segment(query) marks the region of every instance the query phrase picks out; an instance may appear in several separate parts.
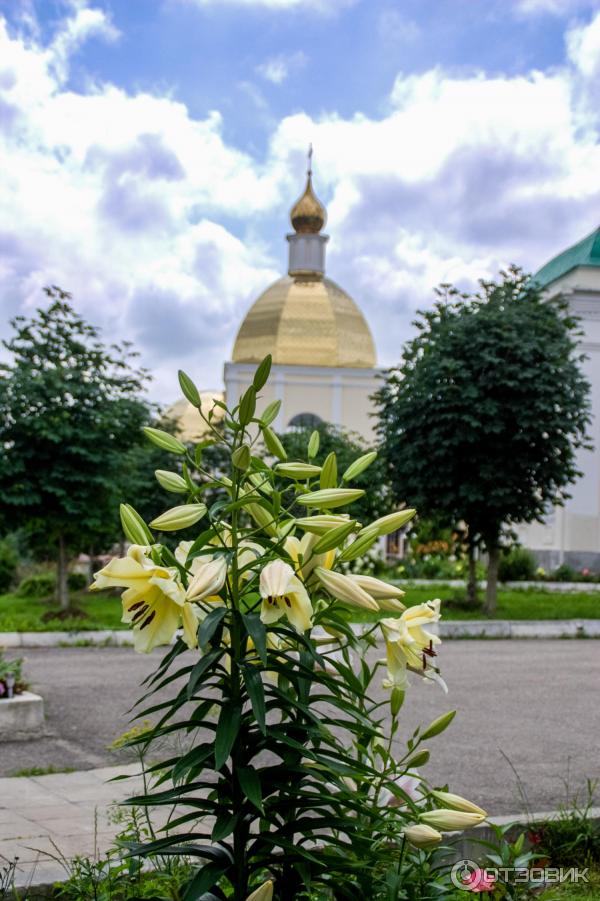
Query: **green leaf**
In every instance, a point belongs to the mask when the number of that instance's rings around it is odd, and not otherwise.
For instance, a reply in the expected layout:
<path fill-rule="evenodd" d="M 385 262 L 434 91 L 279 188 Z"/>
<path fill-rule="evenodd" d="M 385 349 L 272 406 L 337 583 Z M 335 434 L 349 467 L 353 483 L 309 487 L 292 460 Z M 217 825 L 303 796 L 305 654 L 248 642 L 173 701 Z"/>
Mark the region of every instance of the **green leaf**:
<path fill-rule="evenodd" d="M 227 868 L 226 864 L 219 862 L 215 862 L 211 861 L 203 866 L 194 876 L 188 885 L 183 896 L 183 901 L 203 901 L 206 897 L 206 893 L 217 887 L 220 880 Z"/>
<path fill-rule="evenodd" d="M 264 813 L 262 793 L 260 778 L 258 772 L 251 766 L 246 767 L 239 767 L 236 772 L 239 784 L 247 799 L 260 811 Z"/>
<path fill-rule="evenodd" d="M 201 407 L 201 400 L 199 392 L 194 383 L 186 373 L 179 369 L 178 375 L 180 386 L 185 397 L 191 404 L 197 407 Z"/>
<path fill-rule="evenodd" d="M 338 559 L 342 562 L 346 562 L 354 560 L 361 556 L 374 545 L 378 538 L 378 536 L 371 533 L 360 536 L 347 547 L 343 550 Z"/>
<path fill-rule="evenodd" d="M 253 377 L 253 386 L 257 392 L 265 385 L 269 377 L 270 371 L 271 371 L 272 359 L 271 355 L 267 355 L 258 366 Z"/>
<path fill-rule="evenodd" d="M 239 817 L 237 813 L 232 814 L 227 811 L 224 811 L 217 816 L 211 834 L 213 841 L 217 842 L 221 841 L 231 834 L 237 824 Z"/>
<path fill-rule="evenodd" d="M 227 612 L 227 607 L 217 607 L 208 614 L 202 622 L 198 631 L 198 643 L 201 648 L 205 648 L 209 645 L 210 641 L 221 624 L 221 621 L 225 616 Z"/>
<path fill-rule="evenodd" d="M 313 548 L 313 554 L 320 554 L 330 550 L 341 546 L 349 535 L 356 529 L 356 523 L 353 519 L 347 522 L 330 530 L 317 541 Z"/>
<path fill-rule="evenodd" d="M 190 674 L 186 689 L 188 698 L 192 698 L 201 683 L 206 673 L 212 669 L 214 665 L 220 658 L 225 651 L 221 648 L 216 648 L 203 655 L 193 668 Z M 210 638 L 200 646 L 206 647 Z M 219 625 L 220 619 L 215 626 L 215 628 Z"/>
<path fill-rule="evenodd" d="M 243 675 L 246 688 L 258 726 L 263 734 L 266 734 L 266 709 L 264 691 L 261 675 L 259 670 L 250 664 L 243 667 Z"/>
<path fill-rule="evenodd" d="M 331 452 L 324 461 L 320 477 L 320 485 L 321 489 L 328 489 L 335 488 L 337 484 L 337 458 L 335 452 Z"/>
<path fill-rule="evenodd" d="M 257 653 L 262 661 L 263 665 L 267 665 L 267 634 L 265 626 L 262 622 L 259 614 L 253 613 L 251 614 L 244 614 L 242 618 L 247 631 L 253 642 Z"/>
<path fill-rule="evenodd" d="M 421 733 L 421 739 L 424 740 L 438 735 L 445 731 L 446 728 L 450 725 L 456 714 L 456 710 L 445 713 L 436 719 Z"/>
<path fill-rule="evenodd" d="M 184 455 L 188 452 L 184 444 L 168 432 L 150 427 L 144 427 L 143 431 L 150 441 L 160 448 L 175 454 Z"/>
<path fill-rule="evenodd" d="M 261 415 L 260 420 L 262 426 L 270 426 L 271 424 L 277 417 L 281 408 L 281 400 L 276 400 L 267 405 Z"/>
<path fill-rule="evenodd" d="M 222 705 L 218 721 L 215 738 L 215 769 L 220 770 L 228 759 L 238 734 L 241 723 L 241 708 L 231 700 Z"/>
<path fill-rule="evenodd" d="M 142 518 L 132 506 L 128 504 L 120 504 L 120 516 L 123 529 L 126 536 L 133 544 L 145 546 L 153 544 L 155 539 Z"/>
<path fill-rule="evenodd" d="M 256 390 L 252 384 L 247 390 L 242 397 L 239 407 L 239 421 L 241 426 L 245 426 L 248 425 L 254 416 L 256 408 Z"/>

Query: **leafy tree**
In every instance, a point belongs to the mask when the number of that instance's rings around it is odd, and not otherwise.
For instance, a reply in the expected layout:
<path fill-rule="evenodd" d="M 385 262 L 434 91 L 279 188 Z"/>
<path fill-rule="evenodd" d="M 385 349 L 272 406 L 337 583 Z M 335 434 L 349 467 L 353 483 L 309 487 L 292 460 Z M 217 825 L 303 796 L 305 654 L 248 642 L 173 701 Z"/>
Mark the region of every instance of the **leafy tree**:
<path fill-rule="evenodd" d="M 56 287 L 45 289 L 51 303 L 28 320 L 20 316 L 11 321 L 15 333 L 4 345 L 12 356 L 12 362 L 0 369 L 0 500 L 5 529 L 23 528 L 35 539 L 54 547 L 58 568 L 58 593 L 62 608 L 68 608 L 67 566 L 70 554 L 114 541 L 117 534 L 123 452 L 136 440 L 150 413 L 138 395 L 148 377 L 146 371 L 132 366 L 133 353 L 129 344 L 102 345 L 98 329 L 84 321 L 69 304 L 70 295 Z"/>
<path fill-rule="evenodd" d="M 308 443 L 314 430 L 319 433 L 319 447 L 313 462 L 321 466 L 331 452 L 336 454 L 339 475 L 341 475 L 352 462 L 373 448 L 368 447 L 361 436 L 327 422 L 320 422 L 314 429 L 310 427 L 293 428 L 279 436 L 290 460 L 301 460 L 306 456 Z M 356 479 L 357 486 L 366 490 L 365 496 L 353 504 L 353 514 L 362 522 L 370 521 L 390 512 L 389 487 L 386 481 L 386 467 L 382 460 L 378 458 Z"/>
<path fill-rule="evenodd" d="M 514 266 L 495 282 L 480 281 L 480 291 L 468 296 L 447 285 L 441 286 L 434 309 L 419 313 L 417 336 L 405 346 L 400 365 L 389 371 L 385 385 L 376 396 L 380 416 L 379 431 L 388 474 L 396 499 L 406 499 L 426 515 L 435 515 L 450 525 L 465 521 L 471 550 L 484 546 L 489 557 L 486 613 L 495 611 L 498 561 L 501 542 L 515 524 L 542 520 L 551 506 L 564 504 L 568 487 L 580 475 L 576 462 L 577 449 L 589 446 L 586 431 L 590 419 L 589 386 L 579 367 L 583 357 L 578 348 L 578 324 L 563 298 L 544 298 L 537 285 Z"/>

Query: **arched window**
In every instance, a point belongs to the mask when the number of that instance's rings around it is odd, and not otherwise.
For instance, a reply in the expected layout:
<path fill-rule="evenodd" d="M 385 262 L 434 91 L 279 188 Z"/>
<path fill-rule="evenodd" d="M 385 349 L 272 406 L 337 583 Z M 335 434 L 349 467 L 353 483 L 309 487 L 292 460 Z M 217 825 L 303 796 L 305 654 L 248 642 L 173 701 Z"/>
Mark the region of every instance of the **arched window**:
<path fill-rule="evenodd" d="M 306 412 L 294 415 L 288 423 L 288 428 L 303 429 L 314 429 L 324 421 L 316 414 Z"/>

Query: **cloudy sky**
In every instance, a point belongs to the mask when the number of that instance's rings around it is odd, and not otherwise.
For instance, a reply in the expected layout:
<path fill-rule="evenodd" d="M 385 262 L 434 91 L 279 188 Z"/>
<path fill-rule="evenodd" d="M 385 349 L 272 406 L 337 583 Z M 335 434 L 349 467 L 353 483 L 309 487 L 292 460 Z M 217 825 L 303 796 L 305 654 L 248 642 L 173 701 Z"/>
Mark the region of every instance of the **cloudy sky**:
<path fill-rule="evenodd" d="M 285 270 L 288 211 L 302 186 L 306 147 L 315 144 L 315 187 L 330 211 L 328 273 L 358 300 L 372 327 L 382 366 L 393 363 L 410 331 L 414 310 L 431 302 L 432 287 L 442 280 L 468 284 L 512 261 L 531 271 L 600 223 L 600 0 L 121 0 L 0 0 L 0 336 L 9 333 L 8 318 L 43 304 L 42 286 L 53 282 L 73 292 L 75 306 L 110 339 L 130 338 L 155 376 L 151 396 L 163 402 L 177 397 L 176 369 L 182 365 L 204 388 L 217 387 L 241 317 L 258 293 Z"/>

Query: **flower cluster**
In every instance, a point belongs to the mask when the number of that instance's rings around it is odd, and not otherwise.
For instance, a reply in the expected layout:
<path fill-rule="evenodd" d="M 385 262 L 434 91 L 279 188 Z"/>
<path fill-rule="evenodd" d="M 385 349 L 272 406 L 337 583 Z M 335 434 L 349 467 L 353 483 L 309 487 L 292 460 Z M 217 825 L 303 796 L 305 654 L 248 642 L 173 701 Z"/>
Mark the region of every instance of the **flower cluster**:
<path fill-rule="evenodd" d="M 277 400 L 256 413 L 257 393 L 267 381 L 270 360 L 259 365 L 251 386 L 225 418 L 229 432 L 219 435 L 208 416 L 205 424 L 227 448 L 232 467 L 219 476 L 202 468 L 202 446 L 193 452 L 172 435 L 155 429 L 145 430 L 153 443 L 183 459 L 178 472 L 158 471 L 155 476 L 164 489 L 187 498 L 146 524 L 131 505 L 121 505 L 121 520 L 130 545 L 125 557 L 113 559 L 95 575 L 94 589 L 122 588 L 123 621 L 131 626 L 136 651 L 147 652 L 161 645 L 172 645 L 151 684 L 150 694 L 169 689 L 168 669 L 179 654 L 194 650 L 192 664 L 176 670 L 173 683 L 187 673 L 188 685 L 174 687 L 176 696 L 139 713 L 162 712 L 154 733 L 131 737 L 133 743 L 183 732 L 193 746 L 161 765 L 159 801 L 191 810 L 174 821 L 183 826 L 198 817 L 201 825 L 153 843 L 149 852 L 184 853 L 184 844 L 198 840 L 205 860 L 193 878 L 193 896 L 224 897 L 223 886 L 235 889 L 234 896 L 254 901 L 303 897 L 305 875 L 328 891 L 344 882 L 344 897 L 365 897 L 372 889 L 363 857 L 394 847 L 433 848 L 445 833 L 482 823 L 486 813 L 467 800 L 446 791 L 431 792 L 417 770 L 430 756 L 420 743 L 444 732 L 454 716 L 453 710 L 410 736 L 404 758 L 397 753 L 398 718 L 411 672 L 446 689 L 437 667 L 439 599 L 406 608 L 399 585 L 362 572 L 358 563 L 388 535 L 407 526 L 416 511 L 403 508 L 364 525 L 345 512 L 365 492 L 352 484 L 377 457 L 367 452 L 339 475 L 334 452 L 318 465 L 319 434 L 315 431 L 308 442 L 306 461 L 291 461 L 270 425 L 277 415 Z M 162 542 L 158 533 L 173 533 L 199 524 L 194 541 Z M 390 692 L 388 718 L 372 682 L 383 668 L 382 687 Z M 194 384 L 180 373 L 183 392 L 203 416 Z M 182 706 L 196 705 L 188 720 Z M 262 440 L 267 458 L 257 451 Z"/>

